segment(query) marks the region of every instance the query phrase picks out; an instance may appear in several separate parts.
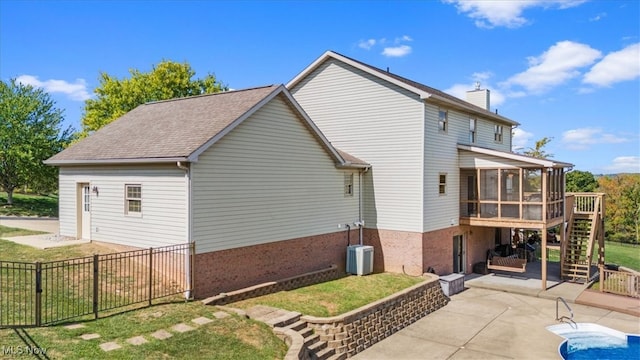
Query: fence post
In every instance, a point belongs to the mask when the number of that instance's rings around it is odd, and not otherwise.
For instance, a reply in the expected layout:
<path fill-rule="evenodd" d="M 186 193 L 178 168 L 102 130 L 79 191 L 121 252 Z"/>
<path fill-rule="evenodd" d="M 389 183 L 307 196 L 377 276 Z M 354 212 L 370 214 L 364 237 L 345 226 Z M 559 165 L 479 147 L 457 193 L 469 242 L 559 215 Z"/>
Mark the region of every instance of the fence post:
<path fill-rule="evenodd" d="M 194 294 L 194 286 L 195 280 L 194 282 L 195 250 L 195 242 L 190 242 L 189 245 L 189 268 L 188 270 L 190 274 L 189 279 L 188 288 L 189 286 L 189 298 L 193 300 Z"/>
<path fill-rule="evenodd" d="M 599 265 L 599 270 L 600 284 L 599 289 L 600 287 L 600 292 L 604 292 L 605 281 L 604 274 L 604 267 L 603 265 Z"/>
<path fill-rule="evenodd" d="M 150 307 L 152 305 L 153 293 L 152 295 L 153 285 L 153 249 L 151 246 L 149 249 L 149 272 L 148 276 L 149 286 L 148 292 L 149 298 L 148 302 Z"/>
<path fill-rule="evenodd" d="M 40 262 L 35 262 L 36 270 L 35 293 L 36 291 L 35 298 L 35 310 L 36 314 L 35 325 L 40 328 L 42 321 L 42 268 Z"/>
<path fill-rule="evenodd" d="M 99 294 L 99 255 L 94 253 L 93 260 L 93 308 L 94 318 L 98 320 L 99 306 L 99 298 L 98 300 Z"/>

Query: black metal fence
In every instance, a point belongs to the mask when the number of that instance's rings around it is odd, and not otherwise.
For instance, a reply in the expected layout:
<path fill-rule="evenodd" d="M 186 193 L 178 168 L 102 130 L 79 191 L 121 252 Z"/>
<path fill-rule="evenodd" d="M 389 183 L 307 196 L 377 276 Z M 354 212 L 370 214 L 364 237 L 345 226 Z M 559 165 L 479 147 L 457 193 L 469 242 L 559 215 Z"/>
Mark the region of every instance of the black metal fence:
<path fill-rule="evenodd" d="M 182 244 L 155 248 L 144 249 L 55 261 L 28 263 L 29 262 L 0 261 L 0 327 L 26 327 L 48 325 L 83 316 L 92 315 L 97 318 L 100 312 L 146 303 L 151 306 L 153 300 L 183 293 L 190 294 L 192 287 L 191 281 L 194 250 L 193 244 Z"/>

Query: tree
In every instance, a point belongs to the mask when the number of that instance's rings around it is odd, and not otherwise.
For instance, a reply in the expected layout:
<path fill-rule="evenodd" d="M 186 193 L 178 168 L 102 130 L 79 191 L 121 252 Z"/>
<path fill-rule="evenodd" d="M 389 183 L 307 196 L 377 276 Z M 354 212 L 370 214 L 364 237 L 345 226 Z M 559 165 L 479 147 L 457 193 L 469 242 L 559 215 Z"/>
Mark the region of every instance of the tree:
<path fill-rule="evenodd" d="M 566 192 L 595 192 L 598 187 L 598 182 L 595 178 L 593 174 L 587 171 L 574 170 L 566 174 Z"/>
<path fill-rule="evenodd" d="M 605 231 L 609 240 L 639 243 L 638 235 L 640 231 L 640 174 L 618 174 L 616 175 L 603 176 L 598 178 L 599 190 L 606 194 L 606 213 Z"/>
<path fill-rule="evenodd" d="M 82 130 L 80 137 L 84 137 L 92 133 L 138 106 L 148 102 L 224 91 L 229 90 L 226 86 L 217 81 L 214 75 L 208 74 L 204 79 L 192 79 L 195 73 L 189 64 L 169 61 L 162 61 L 157 66 L 153 66 L 151 72 L 143 73 L 136 69 L 129 70 L 131 78 L 118 79 L 103 72 L 100 76 L 100 86 L 93 90 L 97 98 L 86 100 L 84 112 L 81 120 Z"/>
<path fill-rule="evenodd" d="M 49 95 L 41 89 L 19 83 L 12 79 L 7 83 L 0 81 L 0 184 L 7 195 L 7 205 L 13 205 L 13 191 L 20 186 L 28 185 L 37 190 L 48 192 L 57 186 L 57 169 L 43 164 L 43 161 L 61 150 L 71 139 L 72 129 L 61 130 L 63 118 L 61 110 L 56 108 Z"/>
<path fill-rule="evenodd" d="M 544 159 L 547 158 L 552 158 L 554 154 L 547 153 L 543 148 L 549 143 L 550 143 L 553 138 L 545 137 L 535 142 L 535 148 L 530 148 L 522 153 L 528 156 Z"/>

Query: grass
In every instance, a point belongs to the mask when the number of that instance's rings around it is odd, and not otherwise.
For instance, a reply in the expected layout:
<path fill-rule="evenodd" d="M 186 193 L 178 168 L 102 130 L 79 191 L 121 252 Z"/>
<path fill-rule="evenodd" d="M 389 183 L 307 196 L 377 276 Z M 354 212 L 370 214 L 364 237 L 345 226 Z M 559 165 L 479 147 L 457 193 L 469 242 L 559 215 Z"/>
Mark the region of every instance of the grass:
<path fill-rule="evenodd" d="M 272 359 L 283 358 L 286 351 L 286 345 L 276 337 L 266 325 L 233 315 L 223 319 L 215 319 L 212 313 L 218 310 L 214 307 L 203 305 L 199 302 L 186 302 L 176 297 L 155 301 L 158 305 L 123 312 L 121 308 L 117 314 L 107 312 L 100 313 L 101 319 L 87 321 L 90 317 L 75 319 L 85 325 L 83 329 L 70 330 L 61 325 L 27 329 L 18 331 L 32 339 L 28 345 L 47 349 L 47 356 L 52 359 L 135 359 L 139 358 L 152 359 L 181 358 L 189 357 L 195 359 Z M 94 244 L 86 244 L 41 250 L 0 239 L 0 259 L 5 260 L 29 262 L 58 260 L 81 257 L 99 253 L 109 253 L 114 252 L 110 248 Z M 0 329 L 0 344 L 6 348 L 22 349 L 27 345 L 15 330 Z M 168 330 L 180 322 L 196 327 L 196 330 L 183 333 L 174 332 L 171 338 L 164 340 L 155 339 L 149 335 L 158 330 Z M 99 348 L 99 344 L 115 340 L 123 348 L 109 352 L 104 352 Z M 135 336 L 144 336 L 148 342 L 139 346 L 128 344 L 125 340 Z M 198 327 L 190 321 L 203 315 L 215 321 Z M 101 338 L 87 341 L 80 339 L 80 334 L 99 333 Z M 1 229 L 3 234 L 15 235 L 19 230 L 5 227 Z M 52 294 L 57 297 L 70 296 L 63 288 L 60 293 Z M 67 301 L 71 303 L 71 297 Z"/>
<path fill-rule="evenodd" d="M 28 195 L 16 193 L 13 194 L 13 205 L 7 205 L 7 193 L 0 193 L 0 215 L 7 216 L 28 216 L 51 217 L 58 217 L 58 197 L 54 195 L 49 196 L 35 195 Z"/>
<path fill-rule="evenodd" d="M 233 303 L 230 306 L 246 309 L 256 305 L 264 305 L 276 307 L 313 316 L 325 317 L 339 315 L 358 308 L 416 284 L 424 280 L 420 277 L 412 277 L 408 275 L 385 273 L 362 276 L 350 276 L 327 282 L 287 291 L 277 293 Z"/>
<path fill-rule="evenodd" d="M 0 239 L 9 237 L 20 236 L 33 235 L 37 234 L 41 234 L 44 232 L 15 228 L 13 228 L 0 225 Z"/>
<path fill-rule="evenodd" d="M 44 250 L 0 239 L 0 260 L 11 261 L 36 262 L 37 261 L 50 261 L 89 256 L 95 254 L 104 254 L 114 252 L 110 248 L 93 243 L 78 245 L 50 248 Z M 21 229 L 9 228 L 0 226 L 1 237 L 19 236 Z M 22 235 L 30 235 L 27 233 L 22 233 Z M 30 233 L 39 233 L 31 231 Z"/>
<path fill-rule="evenodd" d="M 615 264 L 633 269 L 640 272 L 640 246 L 636 245 L 618 243 L 614 242 L 605 242 L 605 262 L 608 264 Z"/>
<path fill-rule="evenodd" d="M 633 269 L 639 271 L 640 271 L 640 246 L 606 241 L 605 244 L 605 263 L 610 264 L 615 264 Z M 559 262 L 560 252 L 552 249 L 549 253 L 548 261 Z M 594 248 L 593 261 L 597 263 L 597 243 Z M 537 258 L 540 259 L 540 248 L 537 249 Z"/>
<path fill-rule="evenodd" d="M 276 337 L 267 325 L 234 315 L 217 320 L 213 315 L 217 308 L 197 302 L 183 302 L 176 304 L 164 304 L 82 323 L 86 327 L 78 329 L 66 329 L 63 325 L 23 330 L 32 338 L 30 345 L 46 349 L 46 355 L 52 359 L 155 359 L 180 358 L 203 359 L 272 359 L 283 358 L 286 351 L 286 345 Z M 6 348 L 13 346 L 15 348 L 27 346 L 13 330 L 3 328 L 0 332 L 0 344 Z M 99 347 L 101 343 L 115 341 L 123 348 L 104 353 Z M 172 332 L 171 327 L 180 323 L 187 324 L 197 329 L 183 333 Z M 170 331 L 174 336 L 164 340 L 159 340 L 149 335 L 158 330 Z M 138 346 L 131 345 L 125 341 L 133 336 L 143 336 L 148 342 Z M 201 316 L 213 319 L 211 323 L 198 326 L 190 321 Z M 99 333 L 100 338 L 91 340 L 81 340 L 81 334 Z"/>

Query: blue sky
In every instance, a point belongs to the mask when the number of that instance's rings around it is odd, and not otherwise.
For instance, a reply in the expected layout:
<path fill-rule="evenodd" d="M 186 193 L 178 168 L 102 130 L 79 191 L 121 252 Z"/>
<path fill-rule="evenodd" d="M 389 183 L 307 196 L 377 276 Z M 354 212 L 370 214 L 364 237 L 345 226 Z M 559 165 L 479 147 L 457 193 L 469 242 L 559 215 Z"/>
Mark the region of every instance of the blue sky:
<path fill-rule="evenodd" d="M 575 169 L 595 173 L 640 172 L 640 2 L 636 0 L 495 1 L 234 1 L 23 1 L 0 0 L 0 77 L 4 82 L 14 77 L 25 83 L 44 88 L 64 111 L 67 124 L 79 129 L 84 101 L 92 96 L 101 71 L 123 79 L 131 68 L 146 71 L 162 60 L 188 62 L 200 78 L 211 72 L 232 89 L 286 83 L 325 51 L 332 50 L 461 97 L 478 81 L 492 92 L 491 109 L 522 124 L 515 131 L 515 150 L 532 148 L 536 140 L 546 136 L 554 138 L 546 149 L 556 159 L 576 164 Z"/>

